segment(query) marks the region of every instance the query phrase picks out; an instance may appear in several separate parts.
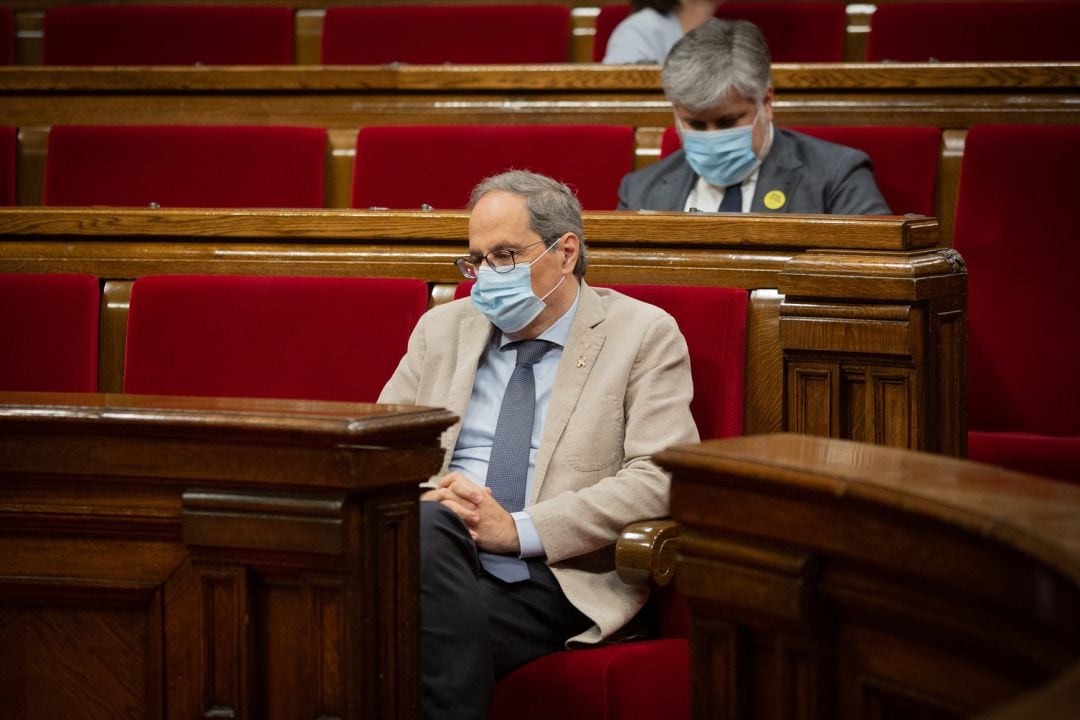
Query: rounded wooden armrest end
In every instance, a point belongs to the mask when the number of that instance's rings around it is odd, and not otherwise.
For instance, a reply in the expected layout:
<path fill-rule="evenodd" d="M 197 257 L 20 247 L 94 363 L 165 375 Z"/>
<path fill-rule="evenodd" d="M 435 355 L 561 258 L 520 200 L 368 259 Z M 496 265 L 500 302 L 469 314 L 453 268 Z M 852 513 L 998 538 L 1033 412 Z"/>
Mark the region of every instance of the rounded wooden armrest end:
<path fill-rule="evenodd" d="M 660 586 L 669 584 L 674 576 L 679 529 L 677 523 L 668 519 L 660 519 L 631 523 L 624 528 L 616 544 L 616 568 L 621 580 L 627 584 L 642 585 L 651 581 Z"/>

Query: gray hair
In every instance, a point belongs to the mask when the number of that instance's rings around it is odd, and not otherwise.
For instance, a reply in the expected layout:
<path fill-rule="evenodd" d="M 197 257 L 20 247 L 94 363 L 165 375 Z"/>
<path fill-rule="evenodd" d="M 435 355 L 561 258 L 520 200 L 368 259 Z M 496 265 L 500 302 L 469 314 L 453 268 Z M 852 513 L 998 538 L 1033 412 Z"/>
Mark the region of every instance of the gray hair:
<path fill-rule="evenodd" d="M 574 275 L 579 278 L 584 277 L 587 260 L 581 205 L 572 190 L 566 185 L 546 176 L 522 170 L 512 170 L 483 179 L 473 190 L 467 207 L 470 212 L 487 193 L 499 191 L 525 197 L 530 227 L 550 248 L 564 233 L 573 232 L 579 239 L 579 255 L 574 270 Z"/>
<path fill-rule="evenodd" d="M 662 70 L 662 85 L 668 100 L 693 112 L 705 112 L 726 101 L 733 88 L 750 101 L 760 104 L 771 84 L 771 60 L 768 47 L 759 29 L 751 22 L 740 20 L 711 19 L 684 35 L 673 47 L 667 57 Z"/>

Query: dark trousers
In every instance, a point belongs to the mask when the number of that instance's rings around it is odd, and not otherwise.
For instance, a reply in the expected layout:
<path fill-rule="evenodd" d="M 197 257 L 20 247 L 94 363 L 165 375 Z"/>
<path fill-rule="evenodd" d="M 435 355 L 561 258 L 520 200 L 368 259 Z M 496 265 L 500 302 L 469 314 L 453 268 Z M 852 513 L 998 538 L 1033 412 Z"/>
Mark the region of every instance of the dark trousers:
<path fill-rule="evenodd" d="M 513 669 L 536 658 L 563 649 L 565 640 L 587 628 L 592 622 L 569 603 L 543 559 L 529 560 L 530 579 L 519 583 L 505 583 L 485 573 L 480 566 L 475 545 L 464 523 L 451 511 L 437 502 L 421 501 L 421 628 L 423 715 L 428 720 L 485 720 L 495 682 Z"/>

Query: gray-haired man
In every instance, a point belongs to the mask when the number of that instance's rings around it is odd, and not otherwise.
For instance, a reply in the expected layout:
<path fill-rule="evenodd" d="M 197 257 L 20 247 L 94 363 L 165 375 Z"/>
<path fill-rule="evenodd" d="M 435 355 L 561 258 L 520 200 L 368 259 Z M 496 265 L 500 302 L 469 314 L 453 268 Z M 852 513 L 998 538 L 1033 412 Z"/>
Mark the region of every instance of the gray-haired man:
<path fill-rule="evenodd" d="M 875 183 L 869 158 L 863 152 L 772 126 L 773 92 L 769 50 L 758 28 L 748 21 L 713 19 L 686 34 L 672 49 L 663 66 L 662 81 L 666 96 L 674 106 L 675 124 L 683 140 L 683 149 L 655 164 L 624 177 L 619 190 L 619 209 L 858 214 L 890 214 L 890 210 Z"/>

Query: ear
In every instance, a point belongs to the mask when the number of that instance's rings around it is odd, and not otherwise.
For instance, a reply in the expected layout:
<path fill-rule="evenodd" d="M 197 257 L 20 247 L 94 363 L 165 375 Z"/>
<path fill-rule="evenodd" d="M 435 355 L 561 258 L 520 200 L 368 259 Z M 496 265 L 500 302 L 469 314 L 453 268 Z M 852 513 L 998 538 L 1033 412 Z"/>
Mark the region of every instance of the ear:
<path fill-rule="evenodd" d="M 572 272 L 576 265 L 580 250 L 580 241 L 577 235 L 571 231 L 563 235 L 560 239 L 560 244 L 559 253 L 561 260 L 562 273 Z"/>
<path fill-rule="evenodd" d="M 773 105 L 774 89 L 771 84 L 767 89 L 763 98 L 762 102 L 765 118 L 767 121 L 771 122 L 773 118 Z"/>

